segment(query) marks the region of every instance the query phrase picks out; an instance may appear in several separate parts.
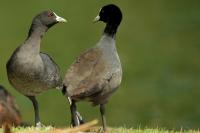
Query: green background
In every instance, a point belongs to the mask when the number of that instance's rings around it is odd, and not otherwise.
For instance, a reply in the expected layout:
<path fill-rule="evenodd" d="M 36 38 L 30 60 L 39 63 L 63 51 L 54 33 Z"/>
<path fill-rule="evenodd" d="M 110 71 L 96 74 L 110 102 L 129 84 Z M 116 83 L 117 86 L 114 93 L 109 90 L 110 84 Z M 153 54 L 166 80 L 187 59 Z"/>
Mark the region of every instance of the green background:
<path fill-rule="evenodd" d="M 64 18 L 68 19 L 68 23 L 58 24 L 50 29 L 44 37 L 41 46 L 41 51 L 48 53 L 57 63 L 60 67 L 63 76 L 70 65 L 77 56 L 86 49 L 95 45 L 102 34 L 103 29 L 105 25 L 102 23 L 93 24 L 92 21 L 102 6 L 109 3 L 117 4 L 121 9 L 123 13 L 123 20 L 119 28 L 117 35 L 117 46 L 123 67 L 123 77 L 122 84 L 117 92 L 110 98 L 110 102 L 107 105 L 107 120 L 109 126 L 146 127 L 164 127 L 172 129 L 177 128 L 199 128 L 200 124 L 200 25 L 200 0 L 97 0 L 15 0 L 0 0 L 0 84 L 4 85 L 16 98 L 20 108 L 24 121 L 33 124 L 33 110 L 31 102 L 25 97 L 17 92 L 9 83 L 7 79 L 5 65 L 10 56 L 15 48 L 25 40 L 33 17 L 43 10 L 51 9 Z M 59 91 L 55 90 L 51 90 L 38 96 L 40 107 L 40 111 L 42 122 L 46 125 L 55 125 L 59 127 L 68 126 L 70 121 L 69 104 Z M 96 118 L 100 119 L 98 107 L 92 107 L 87 103 L 81 102 L 77 105 L 79 110 L 87 121 L 92 120 Z"/>

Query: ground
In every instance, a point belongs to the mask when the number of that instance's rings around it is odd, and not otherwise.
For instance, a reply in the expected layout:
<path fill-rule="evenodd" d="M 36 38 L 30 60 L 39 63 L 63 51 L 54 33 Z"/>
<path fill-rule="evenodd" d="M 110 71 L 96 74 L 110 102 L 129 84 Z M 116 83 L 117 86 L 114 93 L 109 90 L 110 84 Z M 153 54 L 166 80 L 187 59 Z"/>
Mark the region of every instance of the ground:
<path fill-rule="evenodd" d="M 179 131 L 172 131 L 161 129 L 135 129 L 131 128 L 127 129 L 127 128 L 120 127 L 118 128 L 109 128 L 109 129 L 108 133 L 200 133 L 200 131 L 198 130 L 194 131 L 196 130 Z M 11 133 L 74 133 L 79 132 L 68 128 L 66 129 L 56 129 L 52 127 L 46 127 L 39 130 L 32 127 L 28 128 L 16 128 L 12 129 L 13 132 Z M 89 132 L 92 133 L 98 133 L 98 129 L 97 131 Z M 3 132 L 1 128 L 0 131 L 0 133 L 2 133 Z"/>
<path fill-rule="evenodd" d="M 7 128 L 6 132 L 4 132 L 5 133 L 75 133 L 79 132 L 80 133 L 82 130 L 82 132 L 97 133 L 101 133 L 102 129 L 101 127 L 97 126 L 98 122 L 98 120 L 94 120 L 92 121 L 75 128 L 57 128 L 50 126 L 43 127 L 39 129 L 34 127 L 19 127 Z M 182 130 L 178 131 L 168 130 L 160 128 L 156 128 L 152 129 L 148 128 L 131 128 L 119 127 L 113 128 L 109 127 L 107 133 L 200 133 L 200 131 L 198 130 Z M 0 128 L 0 133 L 3 133 L 3 131 L 6 129 L 4 128 L 5 129 Z"/>

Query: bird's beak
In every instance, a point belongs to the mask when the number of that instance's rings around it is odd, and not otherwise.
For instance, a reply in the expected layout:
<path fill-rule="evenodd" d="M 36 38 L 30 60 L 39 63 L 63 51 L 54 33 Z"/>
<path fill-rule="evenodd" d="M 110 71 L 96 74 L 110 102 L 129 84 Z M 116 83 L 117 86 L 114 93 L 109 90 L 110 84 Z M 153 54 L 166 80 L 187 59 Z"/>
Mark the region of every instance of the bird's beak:
<path fill-rule="evenodd" d="M 67 20 L 61 17 L 54 13 L 56 17 L 56 21 L 59 22 L 67 22 Z"/>
<path fill-rule="evenodd" d="M 99 15 L 95 17 L 93 21 L 95 23 L 99 21 L 100 20 L 100 16 Z"/>

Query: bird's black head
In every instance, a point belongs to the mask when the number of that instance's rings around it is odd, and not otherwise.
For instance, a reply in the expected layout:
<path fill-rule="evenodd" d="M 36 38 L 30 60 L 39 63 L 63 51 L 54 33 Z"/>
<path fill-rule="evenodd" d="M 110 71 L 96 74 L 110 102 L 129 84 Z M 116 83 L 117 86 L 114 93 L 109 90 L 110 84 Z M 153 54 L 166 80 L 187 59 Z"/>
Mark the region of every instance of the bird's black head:
<path fill-rule="evenodd" d="M 119 7 L 113 4 L 108 4 L 110 5 L 107 5 L 101 8 L 101 9 L 98 16 L 96 17 L 94 21 L 102 21 L 108 24 L 113 25 L 117 25 L 117 27 L 120 23 L 122 19 L 122 13 Z"/>
<path fill-rule="evenodd" d="M 54 11 L 46 10 L 48 11 L 44 11 L 39 14 L 35 17 L 34 16 L 33 23 L 36 24 L 48 27 L 49 28 L 55 24 L 61 22 L 66 22 L 66 20 L 64 18 L 60 17 L 53 12 Z"/>

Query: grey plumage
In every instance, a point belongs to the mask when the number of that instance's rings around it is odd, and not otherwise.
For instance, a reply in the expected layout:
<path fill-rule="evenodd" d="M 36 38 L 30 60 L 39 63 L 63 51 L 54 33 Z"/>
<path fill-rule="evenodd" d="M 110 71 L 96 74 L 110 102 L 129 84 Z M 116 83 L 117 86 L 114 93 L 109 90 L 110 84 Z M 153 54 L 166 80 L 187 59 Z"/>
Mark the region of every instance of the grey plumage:
<path fill-rule="evenodd" d="M 75 126 L 79 125 L 79 119 L 76 113 L 76 102 L 83 100 L 90 101 L 94 105 L 100 105 L 100 110 L 102 117 L 103 126 L 103 130 L 106 131 L 105 107 L 105 105 L 108 101 L 109 98 L 113 92 L 115 92 L 121 83 L 122 77 L 122 70 L 120 60 L 117 51 L 115 43 L 115 36 L 118 27 L 122 19 L 122 14 L 120 10 L 117 6 L 111 4 L 105 6 L 101 9 L 99 14 L 95 20 L 102 21 L 106 23 L 106 27 L 105 28 L 104 33 L 100 40 L 95 47 L 92 48 L 81 54 L 71 66 L 67 72 L 64 79 L 64 91 L 65 95 L 71 99 L 71 106 L 70 106 L 72 118 L 72 125 Z"/>
<path fill-rule="evenodd" d="M 31 57 L 34 55 L 29 55 L 20 51 L 14 53 L 15 53 L 8 62 L 7 64 L 7 68 L 8 78 L 10 82 L 18 91 L 24 95 L 29 96 L 35 96 L 46 90 L 57 87 L 60 87 L 62 84 L 62 78 L 61 80 L 59 69 L 55 62 L 51 59 L 51 57 L 46 54 L 42 53 L 39 53 L 37 57 Z M 18 53 L 20 53 L 26 55 L 26 57 L 20 58 L 22 57 L 18 57 Z"/>
<path fill-rule="evenodd" d="M 7 70 L 8 79 L 15 89 L 19 91 L 21 93 L 29 98 L 33 103 L 33 104 L 35 111 L 35 117 L 36 126 L 41 126 L 41 124 L 39 118 L 39 111 L 37 103 L 35 96 L 41 93 L 42 92 L 52 88 L 61 87 L 62 85 L 62 80 L 60 74 L 59 69 L 57 65 L 49 55 L 40 52 L 40 46 L 41 40 L 47 30 L 52 26 L 59 22 L 63 22 L 66 21 L 62 18 L 56 15 L 54 12 L 50 11 L 44 11 L 38 15 L 34 18 L 27 38 L 24 43 L 17 48 L 16 49 L 8 61 L 6 66 Z"/>
<path fill-rule="evenodd" d="M 72 99 L 77 101 L 82 100 L 87 100 L 91 101 L 94 105 L 104 104 L 108 101 L 109 95 L 117 89 L 121 82 L 122 74 L 121 64 L 117 52 L 115 44 L 115 39 L 109 36 L 105 35 L 104 35 L 95 47 L 88 50 L 80 56 L 78 57 L 76 61 L 69 69 L 65 77 L 64 82 L 65 86 L 67 86 L 67 95 L 72 98 Z"/>

